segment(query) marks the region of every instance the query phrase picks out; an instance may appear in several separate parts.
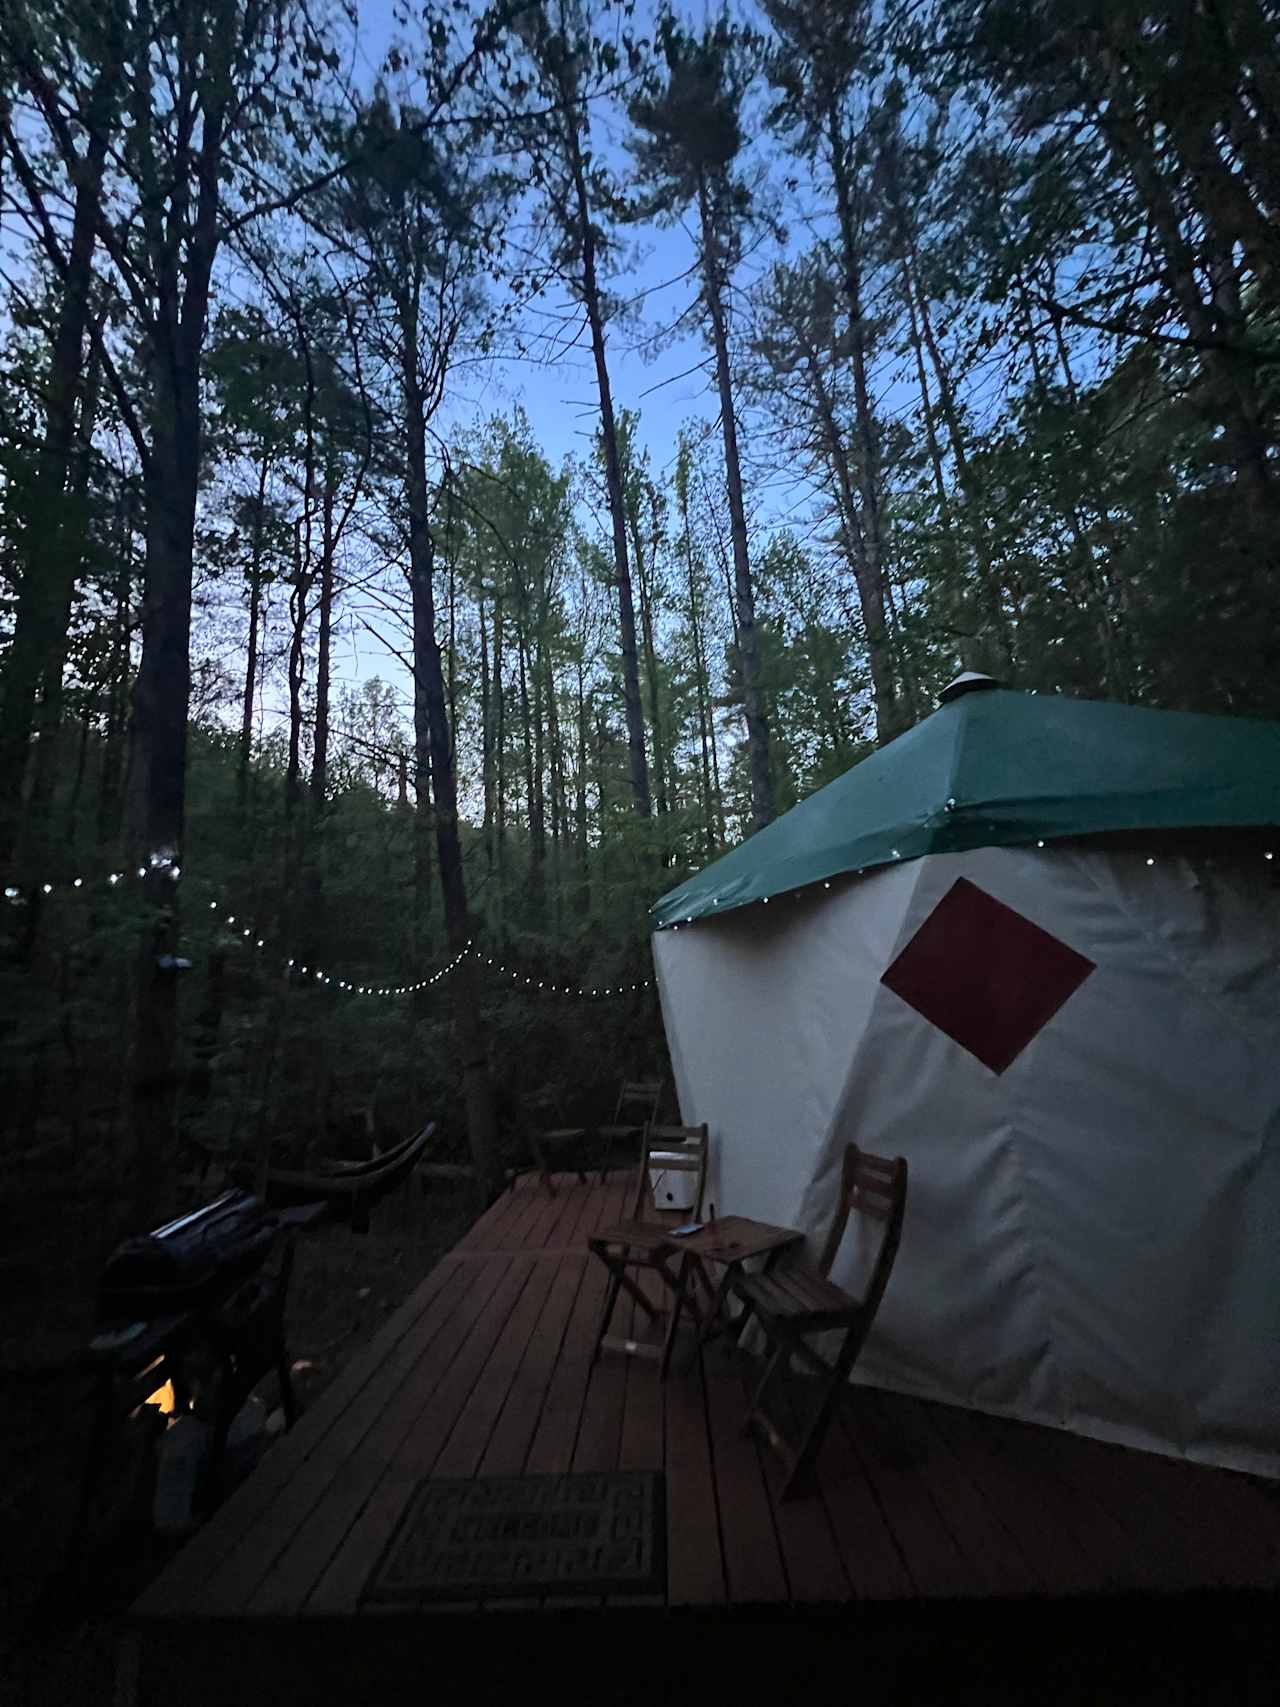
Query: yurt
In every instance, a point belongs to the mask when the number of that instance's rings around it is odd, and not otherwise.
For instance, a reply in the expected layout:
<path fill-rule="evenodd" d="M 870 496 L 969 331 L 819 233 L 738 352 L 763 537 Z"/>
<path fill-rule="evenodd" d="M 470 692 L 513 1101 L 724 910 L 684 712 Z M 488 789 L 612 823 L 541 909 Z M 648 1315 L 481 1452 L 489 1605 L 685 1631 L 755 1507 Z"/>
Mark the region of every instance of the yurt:
<path fill-rule="evenodd" d="M 1006 690 L 983 676 L 953 682 L 935 713 L 664 897 L 653 910 L 655 966 L 683 1120 L 709 1123 L 714 1151 L 707 1197 L 721 1210 L 804 1229 L 815 1252 L 835 1208 L 846 1141 L 910 1161 L 910 1192 L 898 1262 L 855 1380 L 1256 1473 L 1280 1475 L 1280 793 L 1280 723 L 1165 711 Z M 850 1236 L 832 1278 L 856 1290 L 861 1253 Z"/>

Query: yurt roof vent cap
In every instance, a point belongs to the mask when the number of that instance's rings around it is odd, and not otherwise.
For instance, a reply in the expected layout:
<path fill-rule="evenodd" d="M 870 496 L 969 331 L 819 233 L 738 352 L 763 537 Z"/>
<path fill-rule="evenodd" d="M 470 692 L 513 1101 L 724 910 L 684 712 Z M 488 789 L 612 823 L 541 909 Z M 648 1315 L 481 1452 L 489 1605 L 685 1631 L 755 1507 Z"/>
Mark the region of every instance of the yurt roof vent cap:
<path fill-rule="evenodd" d="M 939 705 L 946 704 L 966 694 L 977 691 L 985 691 L 998 688 L 1002 685 L 997 679 L 984 673 L 969 671 L 964 671 L 953 679 L 938 695 Z"/>

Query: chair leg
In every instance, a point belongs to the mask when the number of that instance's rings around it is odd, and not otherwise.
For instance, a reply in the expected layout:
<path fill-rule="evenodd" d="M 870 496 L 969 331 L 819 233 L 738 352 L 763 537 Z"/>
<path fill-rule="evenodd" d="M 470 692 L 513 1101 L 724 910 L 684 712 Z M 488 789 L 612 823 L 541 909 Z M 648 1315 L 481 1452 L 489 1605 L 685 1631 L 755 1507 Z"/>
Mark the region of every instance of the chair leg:
<path fill-rule="evenodd" d="M 788 1348 L 784 1342 L 778 1341 L 767 1356 L 764 1370 L 751 1397 L 741 1431 L 745 1433 L 750 1431 L 760 1410 L 764 1393 L 779 1364 L 786 1355 Z"/>
<path fill-rule="evenodd" d="M 850 1329 L 840 1353 L 830 1371 L 815 1413 L 804 1430 L 789 1473 L 783 1486 L 781 1497 L 786 1500 L 806 1491 L 812 1482 L 814 1467 L 827 1431 L 842 1397 L 859 1348 L 859 1340 L 856 1329 Z"/>
<path fill-rule="evenodd" d="M 618 1299 L 621 1288 L 621 1273 L 610 1264 L 610 1280 L 591 1356 L 592 1367 L 599 1358 L 601 1346 Z"/>
<path fill-rule="evenodd" d="M 282 1406 L 286 1429 L 292 1429 L 298 1418 L 300 1412 L 292 1377 L 290 1357 L 282 1331 L 277 1338 L 275 1348 L 275 1359 Z"/>
<path fill-rule="evenodd" d="M 679 1322 L 689 1293 L 691 1270 L 695 1265 L 686 1253 L 680 1257 L 680 1267 L 673 1284 L 669 1271 L 664 1268 L 662 1272 L 670 1288 L 672 1297 L 670 1318 L 660 1363 L 660 1379 L 665 1380 L 669 1371 Z"/>

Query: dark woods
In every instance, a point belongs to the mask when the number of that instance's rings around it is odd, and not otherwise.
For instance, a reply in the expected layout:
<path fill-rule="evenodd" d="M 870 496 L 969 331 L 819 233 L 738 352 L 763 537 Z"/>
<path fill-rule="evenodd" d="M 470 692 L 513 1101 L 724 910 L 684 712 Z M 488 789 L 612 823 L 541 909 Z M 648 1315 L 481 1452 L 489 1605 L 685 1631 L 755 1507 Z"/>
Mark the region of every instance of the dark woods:
<path fill-rule="evenodd" d="M 292 0 L 10 0 L 0 19 L 0 254 L 6 339 L 0 369 L 0 829 L 5 1197 L 83 1203 L 94 1238 L 172 1203 L 179 1181 L 230 1155 L 338 1150 L 439 1117 L 444 1154 L 498 1179 L 516 1095 L 554 1077 L 582 1120 L 607 1113 L 618 1078 L 660 1065 L 662 1040 L 647 958 L 647 906 L 686 872 L 918 720 L 957 667 L 987 668 L 1018 687 L 1275 716 L 1280 464 L 1280 15 L 1271 0 L 1191 4 L 765 4 L 712 22 L 565 0 L 373 17 Z M 571 392 L 570 424 L 492 399 Z M 667 390 L 645 378 L 636 349 L 663 360 Z M 550 985 L 626 992 L 571 998 Z"/>

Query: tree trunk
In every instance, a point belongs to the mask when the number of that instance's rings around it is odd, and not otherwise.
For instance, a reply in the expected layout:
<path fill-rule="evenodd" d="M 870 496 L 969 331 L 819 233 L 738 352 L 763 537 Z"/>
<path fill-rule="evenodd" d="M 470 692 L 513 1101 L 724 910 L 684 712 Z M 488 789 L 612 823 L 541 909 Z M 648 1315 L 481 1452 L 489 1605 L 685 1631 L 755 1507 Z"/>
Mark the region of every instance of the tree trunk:
<path fill-rule="evenodd" d="M 1247 357 L 1221 346 L 1239 336 L 1239 328 L 1228 327 L 1226 337 L 1213 306 L 1204 300 L 1196 276 L 1196 258 L 1184 237 L 1174 193 L 1166 181 L 1149 138 L 1145 135 L 1122 76 L 1109 55 L 1102 55 L 1107 97 L 1106 108 L 1095 113 L 1097 124 L 1121 168 L 1129 173 L 1164 255 L 1173 294 L 1191 336 L 1203 345 L 1198 358 L 1217 403 L 1226 443 L 1244 501 L 1260 536 L 1277 530 L 1277 505 L 1254 369 Z"/>
<path fill-rule="evenodd" d="M 260 466 L 253 521 L 250 564 L 249 619 L 240 737 L 237 759 L 237 807 L 242 829 L 247 829 L 249 784 L 258 665 L 259 630 L 262 600 L 262 567 L 265 530 L 265 508 L 269 458 L 264 447 Z"/>
<path fill-rule="evenodd" d="M 653 775 L 656 787 L 655 805 L 659 815 L 665 815 L 669 809 L 667 781 L 660 709 L 658 676 L 654 637 L 650 577 L 645 568 L 644 554 L 640 538 L 638 514 L 634 510 L 629 513 L 632 555 L 640 593 L 641 635 L 645 659 L 645 670 L 649 692 L 650 723 L 653 751 Z"/>
<path fill-rule="evenodd" d="M 483 593 L 478 596 L 478 624 L 479 628 L 483 807 L 482 834 L 488 876 L 492 879 L 494 871 L 494 790 L 492 696 L 490 682 L 488 641 Z"/>
<path fill-rule="evenodd" d="M 494 770 L 495 807 L 494 816 L 495 873 L 496 877 L 495 896 L 496 922 L 500 930 L 505 914 L 506 794 L 505 746 L 506 740 L 505 715 L 505 694 L 503 678 L 503 615 L 501 596 L 495 589 L 494 620 L 494 634 L 493 689 L 495 705 Z"/>
<path fill-rule="evenodd" d="M 330 714 L 331 643 L 335 569 L 336 540 L 334 530 L 334 510 L 336 495 L 336 471 L 327 467 L 322 498 L 322 550 L 319 588 L 315 710 L 310 788 L 313 820 L 323 813 L 326 796 Z"/>
<path fill-rule="evenodd" d="M 764 828 L 774 817 L 773 791 L 769 756 L 769 731 L 762 690 L 761 672 L 735 416 L 721 288 L 715 257 L 717 244 L 707 187 L 700 181 L 701 258 L 706 302 L 711 321 L 718 382 L 735 580 L 736 625 L 741 663 L 751 780 L 754 829 Z"/>
<path fill-rule="evenodd" d="M 301 761 L 301 697 L 305 666 L 305 630 L 309 614 L 308 599 L 314 580 L 312 541 L 312 525 L 316 470 L 315 402 L 316 384 L 310 340 L 300 311 L 294 315 L 306 375 L 303 408 L 305 431 L 303 507 L 296 533 L 294 590 L 291 598 L 292 632 L 288 666 L 290 705 L 290 733 L 285 788 L 286 842 L 286 882 L 290 892 L 300 864 L 303 832 L 297 810 L 302 800 Z"/>
<path fill-rule="evenodd" d="M 870 657 L 890 655 L 885 610 L 886 566 L 881 515 L 879 461 L 867 373 L 861 256 L 839 118 L 833 109 L 828 119 L 828 135 L 849 314 L 860 488 L 866 583 L 871 595 L 870 607 L 863 601 L 863 621 Z M 900 714 L 896 701 L 896 686 L 891 670 L 882 671 L 882 683 L 889 720 L 888 731 L 881 729 L 878 702 L 877 735 L 882 744 L 900 732 Z"/>
<path fill-rule="evenodd" d="M 559 75 L 564 144 L 574 185 L 576 205 L 576 236 L 580 245 L 582 302 L 588 318 L 599 399 L 607 491 L 611 522 L 615 576 L 618 595 L 624 707 L 628 737 L 631 783 L 636 813 L 647 818 L 652 813 L 641 704 L 633 596 L 628 557 L 624 497 L 615 418 L 608 370 L 596 259 L 596 242 L 582 154 L 580 115 L 567 68 Z"/>
<path fill-rule="evenodd" d="M 1012 672 L 1014 652 L 1013 634 L 1004 606 L 1003 592 L 987 538 L 983 495 L 969 463 L 965 439 L 949 371 L 935 333 L 927 299 L 918 289 L 915 294 L 923 337 L 938 390 L 938 401 L 947 429 L 957 478 L 965 499 L 965 513 L 971 542 L 975 553 L 986 612 L 989 641 L 994 653 L 988 665 L 997 676 Z M 900 212 L 899 221 L 907 241 L 909 258 L 914 257 L 914 239 Z M 1033 346 L 1033 362 L 1040 359 Z"/>
<path fill-rule="evenodd" d="M 91 108 L 99 121 L 90 128 L 87 150 L 78 172 L 69 252 L 62 278 L 63 293 L 50 352 L 43 441 L 35 459 L 33 507 L 12 635 L 6 657 L 0 717 L 0 866 L 10 866 L 21 816 L 22 789 L 39 685 L 55 653 L 63 659 L 76 578 L 82 555 L 82 512 L 64 501 L 75 434 L 75 407 L 80 385 L 104 166 L 109 137 L 106 111 L 119 67 L 105 69 L 95 87 Z M 12 161 L 22 176 L 23 155 L 14 149 Z"/>
<path fill-rule="evenodd" d="M 575 801 L 575 838 L 579 871 L 579 888 L 578 911 L 585 917 L 590 912 L 590 878 L 588 848 L 587 793 L 587 740 L 588 708 L 585 692 L 585 673 L 582 663 L 579 659 L 577 674 L 577 758 Z"/>
<path fill-rule="evenodd" d="M 129 1168 L 135 1217 L 143 1224 L 157 1208 L 167 1167 L 172 1164 L 178 1018 L 177 969 L 171 963 L 176 950 L 176 891 L 168 873 L 181 860 L 185 807 L 185 771 L 190 683 L 189 655 L 194 527 L 201 436 L 196 351 L 187 346 L 168 361 L 156 354 L 153 382 L 155 429 L 144 474 L 146 509 L 146 572 L 142 614 L 142 652 L 134 688 L 128 798 L 128 859 L 146 872 L 143 894 L 147 915 L 139 947 L 132 1051 Z"/>
<path fill-rule="evenodd" d="M 288 661 L 289 731 L 284 796 L 286 822 L 291 828 L 288 833 L 289 852 L 286 860 L 288 871 L 294 870 L 292 851 L 296 842 L 296 828 L 292 828 L 301 796 L 302 693 L 305 661 L 305 631 L 309 610 L 307 602 L 310 580 L 304 520 L 300 518 L 295 524 L 293 589 L 290 598 L 291 635 Z"/>
<path fill-rule="evenodd" d="M 713 856 L 716 844 L 716 826 L 714 818 L 709 737 L 712 733 L 709 703 L 709 685 L 702 636 L 700 600 L 698 595 L 688 503 L 687 467 L 681 466 L 677 476 L 677 493 L 680 509 L 689 599 L 690 630 L 693 647 L 701 766 L 700 773 L 704 827 L 704 850 L 708 858 Z"/>
<path fill-rule="evenodd" d="M 101 847 L 111 847 L 119 834 L 123 784 L 125 739 L 129 700 L 131 600 L 133 575 L 133 493 L 126 485 L 121 497 L 121 524 L 114 589 L 114 626 L 111 673 L 99 784 L 98 841 Z"/>
<path fill-rule="evenodd" d="M 554 676 L 548 664 L 545 688 L 545 701 L 547 708 L 547 736 L 549 751 L 551 827 L 552 888 L 552 923 L 558 927 L 562 909 L 563 880 L 562 867 L 562 848 L 566 816 L 564 756 Z"/>
<path fill-rule="evenodd" d="M 458 956 L 467 947 L 471 933 L 461 847 L 452 742 L 440 648 L 436 634 L 433 578 L 434 544 L 431 534 L 425 439 L 425 408 L 416 368 L 418 347 L 416 302 L 402 303 L 403 399 L 405 414 L 406 490 L 413 627 L 415 730 L 419 778 L 430 772 L 437 857 L 447 939 L 451 953 Z M 487 1058 L 476 958 L 465 954 L 450 980 L 455 1028 L 461 1058 L 471 1154 L 479 1187 L 488 1196 L 501 1187 L 497 1140 L 496 1112 Z"/>

